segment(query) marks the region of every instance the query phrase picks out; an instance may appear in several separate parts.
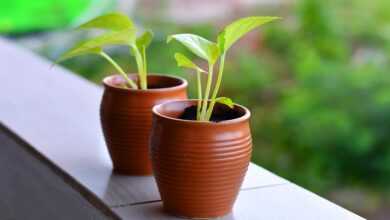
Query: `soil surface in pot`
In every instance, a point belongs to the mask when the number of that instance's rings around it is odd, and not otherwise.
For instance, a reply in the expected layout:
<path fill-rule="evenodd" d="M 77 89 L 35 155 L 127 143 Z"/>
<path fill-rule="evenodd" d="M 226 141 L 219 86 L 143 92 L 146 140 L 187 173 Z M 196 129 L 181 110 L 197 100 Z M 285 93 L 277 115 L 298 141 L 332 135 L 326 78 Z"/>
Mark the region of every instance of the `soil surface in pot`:
<path fill-rule="evenodd" d="M 227 120 L 231 120 L 243 116 L 244 113 L 241 112 L 234 108 L 233 109 L 225 105 L 215 105 L 213 113 L 211 116 L 210 121 L 215 122 L 219 122 Z M 197 105 L 193 105 L 186 108 L 185 109 L 179 118 L 179 119 L 188 120 L 196 120 Z"/>

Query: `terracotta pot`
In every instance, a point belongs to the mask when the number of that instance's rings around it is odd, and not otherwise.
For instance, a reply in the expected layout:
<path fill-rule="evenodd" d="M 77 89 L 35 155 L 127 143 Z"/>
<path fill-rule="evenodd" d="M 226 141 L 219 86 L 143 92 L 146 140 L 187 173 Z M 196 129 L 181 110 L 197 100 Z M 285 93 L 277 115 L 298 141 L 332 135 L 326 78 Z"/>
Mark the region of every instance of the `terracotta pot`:
<path fill-rule="evenodd" d="M 186 80 L 177 77 L 160 75 L 148 75 L 148 87 L 152 89 L 145 90 L 125 89 L 120 86 L 125 81 L 120 75 L 115 75 L 104 78 L 103 83 L 105 88 L 101 104 L 100 114 L 103 131 L 106 143 L 113 163 L 114 171 L 122 174 L 133 175 L 150 175 L 152 172 L 149 155 L 149 139 L 152 122 L 152 107 L 157 104 L 160 104 L 167 101 L 186 99 L 188 94 L 186 92 L 187 84 Z M 129 77 L 137 82 L 137 75 L 131 73 Z"/>
<path fill-rule="evenodd" d="M 196 100 L 183 100 L 170 102 L 153 107 L 153 125 L 151 137 L 151 153 L 153 170 L 163 203 L 164 209 L 173 215 L 192 218 L 209 218 L 223 216 L 231 211 L 249 164 L 252 150 L 251 134 L 249 124 L 250 113 L 244 106 L 236 105 L 234 110 L 239 113 L 237 118 L 216 123 L 195 121 L 178 119 L 183 112 L 185 108 L 196 104 Z M 222 106 L 216 104 L 216 111 Z"/>

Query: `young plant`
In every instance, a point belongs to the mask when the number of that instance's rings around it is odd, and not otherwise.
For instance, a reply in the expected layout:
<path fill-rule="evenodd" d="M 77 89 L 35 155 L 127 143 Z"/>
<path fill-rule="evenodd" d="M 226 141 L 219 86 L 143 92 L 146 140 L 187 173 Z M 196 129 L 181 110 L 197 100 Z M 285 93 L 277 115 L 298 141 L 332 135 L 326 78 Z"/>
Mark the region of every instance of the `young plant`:
<path fill-rule="evenodd" d="M 136 37 L 136 28 L 131 20 L 125 15 L 120 13 L 114 12 L 93 19 L 79 26 L 78 29 L 100 29 L 106 31 L 99 36 L 79 43 L 71 49 L 63 54 L 56 62 L 57 63 L 70 58 L 88 54 L 93 54 L 101 56 L 111 64 L 123 77 L 126 81 L 126 88 L 138 89 L 138 85 L 131 79 L 128 76 L 120 66 L 103 50 L 105 46 L 120 45 L 124 45 L 129 47 L 130 52 L 135 58 L 137 66 L 139 79 L 139 84 L 141 89 L 147 89 L 147 72 L 146 49 L 152 41 L 153 33 L 149 30 L 145 31 L 141 36 Z"/>
<path fill-rule="evenodd" d="M 233 108 L 234 104 L 231 99 L 224 97 L 217 98 L 222 79 L 226 54 L 228 50 L 236 41 L 255 28 L 279 18 L 277 17 L 268 17 L 254 16 L 240 19 L 226 26 L 222 32 L 220 32 L 217 38 L 217 42 L 212 42 L 200 36 L 188 33 L 171 35 L 166 39 L 168 43 L 173 39 L 179 42 L 197 56 L 207 61 L 208 63 L 208 71 L 203 70 L 188 58 L 182 54 L 176 52 L 175 56 L 178 66 L 196 70 L 197 76 L 198 102 L 197 107 L 197 120 L 204 121 L 209 121 L 211 117 L 216 102 L 228 105 L 229 107 Z M 212 85 L 215 63 L 219 60 L 218 73 L 213 88 Z M 201 73 L 205 73 L 208 75 L 204 92 L 202 92 Z"/>

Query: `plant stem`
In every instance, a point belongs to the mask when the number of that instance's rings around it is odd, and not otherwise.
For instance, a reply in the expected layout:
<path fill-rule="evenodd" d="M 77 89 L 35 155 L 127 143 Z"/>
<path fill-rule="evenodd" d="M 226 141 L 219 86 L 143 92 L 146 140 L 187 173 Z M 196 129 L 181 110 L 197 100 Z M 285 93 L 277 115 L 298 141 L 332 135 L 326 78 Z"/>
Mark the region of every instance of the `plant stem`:
<path fill-rule="evenodd" d="M 201 112 L 200 120 L 206 120 L 206 113 L 208 101 L 211 88 L 212 81 L 213 77 L 213 64 L 210 64 L 209 62 L 208 77 L 206 86 L 205 95 L 203 101 Z"/>
<path fill-rule="evenodd" d="M 140 52 L 137 47 L 132 47 L 133 49 L 133 53 L 135 57 L 137 65 L 138 72 L 140 84 L 141 89 L 147 90 L 147 85 L 146 70 L 144 70 L 143 57 L 141 53 Z"/>
<path fill-rule="evenodd" d="M 197 110 L 197 114 L 196 116 L 197 120 L 200 120 L 201 113 L 202 97 L 202 92 L 201 77 L 201 73 L 198 69 L 196 72 L 197 78 L 197 87 L 198 97 Z"/>
<path fill-rule="evenodd" d="M 210 119 L 212 114 L 213 110 L 219 90 L 222 80 L 223 73 L 224 67 L 225 57 L 226 53 L 223 53 L 221 56 L 219 65 L 219 69 L 217 79 L 213 93 L 211 98 L 211 102 L 207 110 L 206 117 L 205 119 L 208 120 Z"/>
<path fill-rule="evenodd" d="M 114 66 L 114 67 L 125 79 L 130 86 L 134 89 L 138 89 L 138 88 L 135 82 L 128 77 L 128 76 L 123 70 L 109 55 L 102 51 L 98 54 L 100 55 L 104 58 L 110 63 Z"/>
<path fill-rule="evenodd" d="M 147 73 L 147 68 L 146 53 L 146 49 L 143 45 L 142 50 L 143 65 L 143 69 L 145 73 L 146 76 Z"/>

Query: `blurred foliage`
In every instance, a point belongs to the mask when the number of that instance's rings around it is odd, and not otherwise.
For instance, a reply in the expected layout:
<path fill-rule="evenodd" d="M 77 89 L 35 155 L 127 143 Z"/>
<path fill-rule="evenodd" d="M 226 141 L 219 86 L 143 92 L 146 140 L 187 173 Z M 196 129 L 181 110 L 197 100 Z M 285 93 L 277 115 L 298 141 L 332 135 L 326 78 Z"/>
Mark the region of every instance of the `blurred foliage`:
<path fill-rule="evenodd" d="M 77 17 L 86 12 L 88 8 L 92 5 L 92 0 L 73 0 L 61 1 L 49 0 L 41 1 L 19 0 L 5 1 L 0 1 L 0 32 L 7 33 L 16 33 L 30 31 L 39 31 L 50 28 L 54 28 L 63 26 L 75 21 Z"/>
<path fill-rule="evenodd" d="M 325 1 L 302 0 L 298 6 L 295 27 L 279 25 L 267 30 L 265 34 L 265 41 L 274 57 L 282 65 L 287 65 L 288 75 L 287 82 L 279 79 L 278 83 L 283 83 L 278 92 L 280 96 L 273 111 L 265 112 L 266 118 L 255 126 L 258 133 L 257 138 L 265 138 L 266 143 L 259 148 L 272 148 L 271 153 L 263 155 L 262 149 L 256 152 L 255 160 L 281 172 L 285 176 L 318 192 L 329 190 L 341 185 L 353 185 L 368 186 L 381 190 L 390 184 L 390 139 L 388 135 L 390 131 L 390 78 L 388 74 L 390 63 L 388 54 L 389 38 L 385 38 L 385 29 L 390 17 L 378 17 L 378 10 L 390 9 L 390 4 L 386 1 L 381 1 L 381 6 L 368 7 L 363 10 L 366 16 L 360 17 L 361 13 L 355 14 L 349 12 L 362 11 L 363 1 Z M 346 22 L 339 22 L 341 17 Z M 368 25 L 363 29 L 362 24 Z M 364 19 L 370 17 L 369 21 Z"/>
<path fill-rule="evenodd" d="M 386 0 L 375 0 L 375 4 L 371 1 L 339 0 L 322 1 L 310 0 L 299 0 L 294 14 L 286 16 L 283 21 L 264 27 L 261 38 L 257 39 L 261 44 L 260 49 L 254 51 L 244 45 L 235 46 L 232 53 L 228 55 L 224 77 L 224 86 L 221 93 L 250 108 L 252 112 L 252 129 L 254 140 L 253 161 L 297 183 L 317 192 L 323 193 L 344 185 L 364 187 L 383 192 L 390 183 L 390 105 L 390 59 L 390 2 Z M 179 44 L 165 45 L 165 35 L 182 32 L 192 32 L 213 39 L 218 31 L 211 25 L 179 26 L 160 22 L 147 28 L 157 30 L 156 40 L 148 50 L 150 72 L 177 74 L 189 78 L 193 77 L 176 67 L 173 57 L 174 52 L 185 52 Z M 66 62 L 66 66 L 94 81 L 100 81 L 104 74 L 111 73 L 112 69 L 98 58 L 87 57 Z M 114 58 L 127 69 L 135 72 L 135 64 L 119 50 L 114 50 Z"/>

